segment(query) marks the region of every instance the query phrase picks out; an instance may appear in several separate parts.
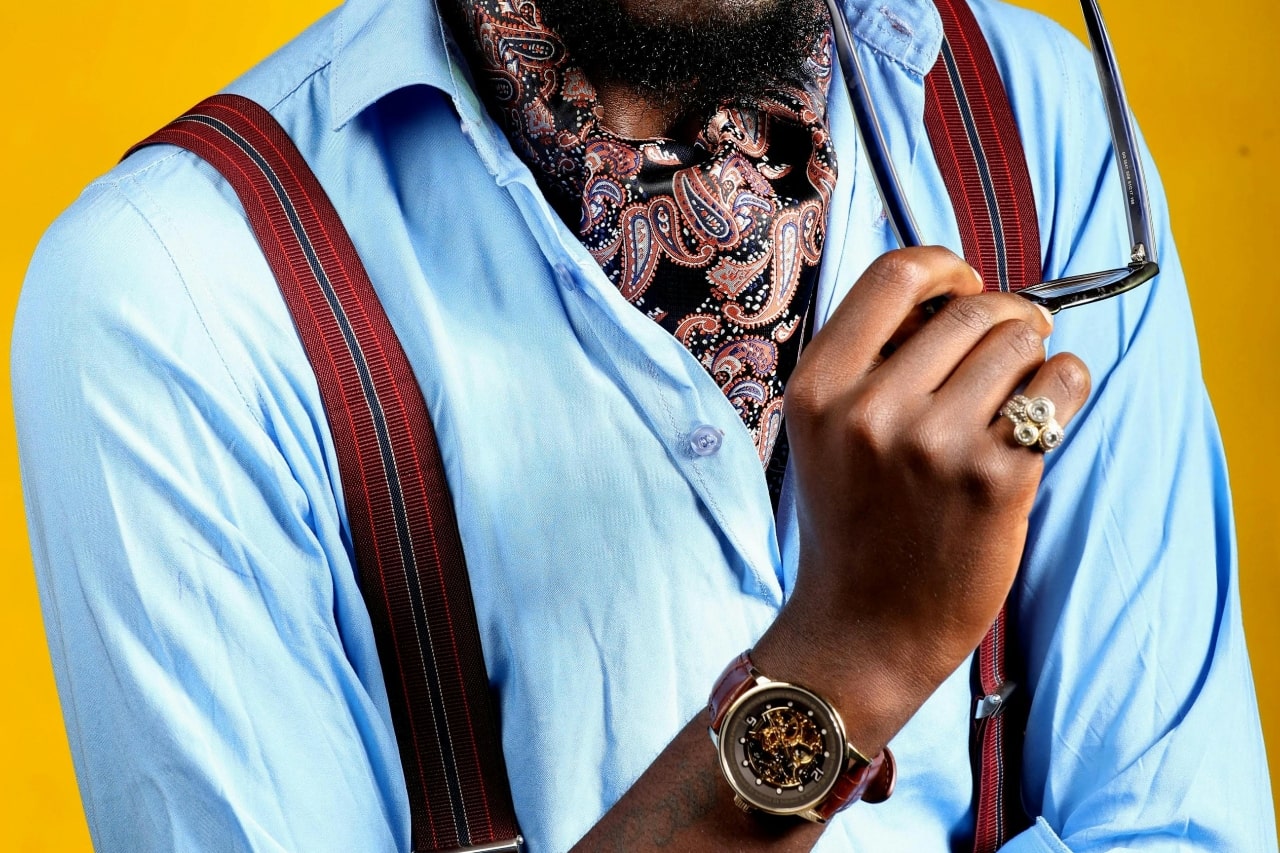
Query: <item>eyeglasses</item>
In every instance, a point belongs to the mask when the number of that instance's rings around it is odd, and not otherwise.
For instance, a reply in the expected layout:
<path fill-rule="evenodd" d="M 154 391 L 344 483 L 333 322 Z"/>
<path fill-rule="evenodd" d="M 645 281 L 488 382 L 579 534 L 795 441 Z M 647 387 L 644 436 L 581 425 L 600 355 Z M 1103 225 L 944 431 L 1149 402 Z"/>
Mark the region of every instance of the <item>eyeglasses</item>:
<path fill-rule="evenodd" d="M 1064 308 L 1087 304 L 1132 290 L 1155 276 L 1159 270 L 1151 226 L 1147 189 L 1130 114 L 1111 44 L 1095 0 L 1080 0 L 1100 82 L 1127 209 L 1127 221 L 1132 248 L 1128 266 L 1043 282 L 1016 292 L 1054 313 Z M 881 125 L 870 99 L 866 78 L 854 48 L 850 30 L 837 0 L 826 0 L 831 16 L 836 47 L 852 103 L 854 115 L 891 228 L 902 247 L 916 247 L 924 244 L 891 160 Z"/>

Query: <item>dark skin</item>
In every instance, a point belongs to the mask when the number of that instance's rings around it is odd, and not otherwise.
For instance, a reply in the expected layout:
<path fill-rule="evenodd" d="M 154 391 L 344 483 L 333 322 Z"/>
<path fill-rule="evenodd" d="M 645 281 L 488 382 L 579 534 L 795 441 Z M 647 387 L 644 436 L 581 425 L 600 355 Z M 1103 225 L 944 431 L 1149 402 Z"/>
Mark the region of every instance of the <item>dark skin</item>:
<path fill-rule="evenodd" d="M 691 140 L 702 127 L 701 117 L 685 115 L 679 102 L 658 100 L 639 88 L 630 85 L 616 73 L 600 73 L 601 69 L 588 69 L 592 76 L 598 99 L 604 111 L 604 124 L 613 132 L 627 139 L 645 139 L 667 137 Z M 753 10 L 768 4 L 771 0 L 658 0 L 654 3 L 643 0 L 623 0 L 622 7 L 639 22 L 650 23 L 672 22 L 698 23 L 716 15 L 729 14 L 749 14 Z"/>
<path fill-rule="evenodd" d="M 893 251 L 874 262 L 806 350 L 785 389 L 785 415 L 796 481 L 801 539 L 799 575 L 793 595 L 752 652 L 757 667 L 772 678 L 800 683 L 826 697 L 843 716 L 850 741 L 868 756 L 882 749 L 944 680 L 971 655 L 996 616 L 1015 579 L 1043 466 L 1042 455 L 1016 445 L 1009 421 L 994 414 L 1017 389 L 1052 399 L 1064 427 L 1084 404 L 1090 389 L 1089 373 L 1077 356 L 1063 353 L 1046 360 L 1043 341 L 1052 327 L 1049 317 L 1026 300 L 1006 294 L 983 294 L 980 279 L 965 262 L 944 248 Z M 766 820 L 740 813 L 717 765 L 704 714 L 693 718 L 631 788 L 574 849 L 584 851 L 803 851 L 812 848 L 822 827 L 800 820 Z M 676 107 L 653 102 L 623 83 L 596 83 L 606 122 L 615 132 L 634 138 L 677 134 L 684 120 Z M 737 14 L 769 0 L 630 0 L 627 13 L 643 16 Z M 918 305 L 945 294 L 948 305 L 886 357 L 884 343 L 919 325 Z"/>

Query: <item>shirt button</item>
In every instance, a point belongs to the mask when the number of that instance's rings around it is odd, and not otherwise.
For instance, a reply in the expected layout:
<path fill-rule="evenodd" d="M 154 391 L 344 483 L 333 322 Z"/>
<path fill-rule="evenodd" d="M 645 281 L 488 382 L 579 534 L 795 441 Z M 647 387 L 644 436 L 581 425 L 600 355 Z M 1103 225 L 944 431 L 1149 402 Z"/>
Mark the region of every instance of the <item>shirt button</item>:
<path fill-rule="evenodd" d="M 694 455 L 705 457 L 715 454 L 721 447 L 724 432 L 716 427 L 708 425 L 701 425 L 692 432 L 689 442 Z"/>

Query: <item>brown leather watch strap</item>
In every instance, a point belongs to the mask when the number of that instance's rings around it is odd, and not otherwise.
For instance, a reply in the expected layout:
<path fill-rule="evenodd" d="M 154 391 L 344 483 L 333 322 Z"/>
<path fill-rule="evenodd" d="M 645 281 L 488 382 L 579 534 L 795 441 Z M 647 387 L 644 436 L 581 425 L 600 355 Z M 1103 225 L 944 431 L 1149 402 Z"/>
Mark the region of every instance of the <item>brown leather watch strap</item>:
<path fill-rule="evenodd" d="M 841 774 L 832 790 L 814 810 L 823 823 L 848 806 L 859 799 L 872 804 L 883 802 L 892 794 L 896 780 L 896 763 L 890 750 L 886 747 L 867 764 L 857 764 Z"/>
<path fill-rule="evenodd" d="M 896 762 L 890 750 L 886 747 L 872 759 L 857 761 L 841 773 L 830 793 L 814 810 L 820 821 L 825 822 L 852 803 L 860 799 L 872 804 L 886 801 L 894 790 L 896 779 Z M 740 697 L 757 684 L 761 675 L 754 667 L 748 649 L 731 661 L 714 685 L 708 705 L 711 730 L 718 735 L 728 711 Z"/>
<path fill-rule="evenodd" d="M 750 659 L 749 650 L 743 652 L 730 663 L 718 678 L 712 691 L 708 706 L 710 717 L 710 728 L 715 734 L 719 733 L 727 711 L 741 695 L 755 685 L 757 673 Z"/>

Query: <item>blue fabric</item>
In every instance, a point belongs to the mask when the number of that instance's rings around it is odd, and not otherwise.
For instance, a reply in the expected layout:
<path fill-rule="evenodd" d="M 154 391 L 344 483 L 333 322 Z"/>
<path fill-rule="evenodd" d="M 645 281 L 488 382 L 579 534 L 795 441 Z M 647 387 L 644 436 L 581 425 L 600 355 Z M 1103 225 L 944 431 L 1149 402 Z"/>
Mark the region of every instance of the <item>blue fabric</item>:
<path fill-rule="evenodd" d="M 48 637 L 85 806 L 98 850 L 335 851 L 408 849 L 408 806 L 368 618 L 353 577 L 337 468 L 316 385 L 273 280 L 231 191 L 203 162 L 172 149 L 146 149 L 98 180 L 49 231 L 32 263 L 17 315 L 12 369 L 24 484 Z M 430 4 L 415 0 L 352 0 L 232 87 L 271 108 L 308 157 L 342 213 L 421 381 L 437 424 L 466 546 L 491 680 L 500 691 L 504 744 L 520 821 L 534 853 L 567 849 L 625 790 L 701 706 L 719 669 L 766 629 L 794 584 L 797 542 L 793 495 L 784 492 L 778 526 L 750 438 L 720 389 L 676 340 L 626 303 L 552 211 L 466 82 Z M 1203 386 L 1184 284 L 1159 182 L 1153 189 L 1163 273 L 1151 287 L 1060 316 L 1050 346 L 1079 353 L 1094 373 L 1094 396 L 1049 462 L 1033 519 L 1015 615 L 1035 697 L 1026 742 L 1025 802 L 1038 820 L 1008 851 L 1276 850 L 1270 790 L 1242 629 L 1227 478 L 1218 434 Z M 1126 256 L 1128 242 L 1102 107 L 1086 50 L 1035 14 L 981 0 L 974 7 L 994 45 L 1028 149 L 1049 276 L 1111 267 Z M 894 741 L 902 779 L 889 803 L 850 808 L 825 832 L 820 850 L 945 850 L 962 847 L 972 822 L 967 666 L 944 683 Z M 956 228 L 921 123 L 922 77 L 937 55 L 941 26 L 928 0 L 846 0 L 892 147 L 926 236 L 958 248 Z M 843 98 L 832 98 L 832 125 L 841 164 L 818 303 L 825 318 L 871 259 L 892 246 Z M 695 454 L 689 438 L 705 425 L 725 433 L 716 453 Z"/>

